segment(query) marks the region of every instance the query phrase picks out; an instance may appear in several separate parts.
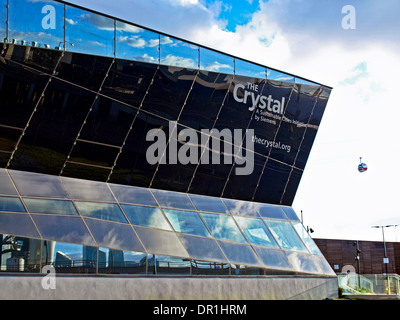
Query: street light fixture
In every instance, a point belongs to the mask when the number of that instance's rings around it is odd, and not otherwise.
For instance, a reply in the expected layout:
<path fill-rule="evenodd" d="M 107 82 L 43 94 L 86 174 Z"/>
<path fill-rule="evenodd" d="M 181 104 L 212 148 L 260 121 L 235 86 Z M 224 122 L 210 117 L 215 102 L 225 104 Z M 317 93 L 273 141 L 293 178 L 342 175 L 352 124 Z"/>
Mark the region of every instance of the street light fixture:
<path fill-rule="evenodd" d="M 399 225 L 379 225 L 377 226 L 372 226 L 372 228 L 381 228 L 382 230 L 383 241 L 384 247 L 384 262 L 386 270 L 386 274 L 388 274 L 388 263 L 389 263 L 387 255 L 385 239 L 384 232 L 384 228 L 395 227 Z"/>

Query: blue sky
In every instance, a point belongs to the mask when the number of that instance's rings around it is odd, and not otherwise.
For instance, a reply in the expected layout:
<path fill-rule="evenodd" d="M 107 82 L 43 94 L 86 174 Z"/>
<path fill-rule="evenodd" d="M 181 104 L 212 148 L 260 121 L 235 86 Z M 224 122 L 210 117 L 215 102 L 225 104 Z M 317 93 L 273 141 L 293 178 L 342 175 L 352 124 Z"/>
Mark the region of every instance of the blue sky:
<path fill-rule="evenodd" d="M 334 87 L 293 205 L 298 214 L 303 210 L 305 224 L 316 230 L 312 237 L 363 240 L 382 240 L 382 235 L 378 229 L 371 229 L 372 225 L 400 224 L 400 211 L 398 205 L 400 173 L 393 164 L 399 159 L 400 151 L 397 140 L 400 111 L 397 100 L 398 85 L 400 40 L 398 33 L 400 29 L 400 0 L 268 0 L 238 0 L 232 1 L 214 0 L 69 0 L 73 3 L 185 39 L 249 60 L 307 78 Z M 341 9 L 346 5 L 351 5 L 355 10 L 355 29 L 343 29 L 342 20 L 346 16 Z M 387 240 L 394 241 L 400 236 L 400 227 L 388 229 L 385 235 Z M 361 155 L 369 167 L 368 171 L 361 174 L 356 170 Z M 134 35 L 127 39 L 122 32 L 119 41 L 135 41 Z M 190 63 L 189 53 L 186 62 Z"/>

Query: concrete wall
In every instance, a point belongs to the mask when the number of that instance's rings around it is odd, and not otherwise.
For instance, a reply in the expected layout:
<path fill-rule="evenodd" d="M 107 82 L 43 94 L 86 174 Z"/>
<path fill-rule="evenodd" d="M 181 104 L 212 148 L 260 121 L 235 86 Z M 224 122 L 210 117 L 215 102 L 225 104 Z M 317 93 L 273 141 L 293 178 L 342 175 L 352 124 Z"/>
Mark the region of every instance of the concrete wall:
<path fill-rule="evenodd" d="M 166 276 L 134 277 L 112 276 L 61 276 L 51 277 L 43 275 L 28 276 L 24 275 L 2 275 L 0 277 L 0 300 L 17 299 L 54 299 L 58 300 L 75 299 L 83 300 L 88 299 L 129 299 L 142 300 L 146 299 L 165 300 L 256 300 L 264 299 L 271 300 L 312 300 L 338 297 L 338 285 L 336 277 L 317 278 L 311 277 L 170 277 Z"/>

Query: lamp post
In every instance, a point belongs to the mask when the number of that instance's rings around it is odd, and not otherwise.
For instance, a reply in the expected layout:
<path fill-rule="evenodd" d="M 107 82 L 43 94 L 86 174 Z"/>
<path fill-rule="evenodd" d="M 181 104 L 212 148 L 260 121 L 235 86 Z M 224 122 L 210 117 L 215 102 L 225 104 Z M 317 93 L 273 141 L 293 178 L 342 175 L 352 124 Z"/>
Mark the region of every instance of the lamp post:
<path fill-rule="evenodd" d="M 384 247 L 384 259 L 383 261 L 385 265 L 386 274 L 388 278 L 388 286 L 389 288 L 388 293 L 390 293 L 390 286 L 388 272 L 388 265 L 389 261 L 387 255 L 385 238 L 384 233 L 384 228 L 395 227 L 398 225 L 379 225 L 377 226 L 372 226 L 372 228 L 381 228 L 382 230 L 383 241 Z"/>

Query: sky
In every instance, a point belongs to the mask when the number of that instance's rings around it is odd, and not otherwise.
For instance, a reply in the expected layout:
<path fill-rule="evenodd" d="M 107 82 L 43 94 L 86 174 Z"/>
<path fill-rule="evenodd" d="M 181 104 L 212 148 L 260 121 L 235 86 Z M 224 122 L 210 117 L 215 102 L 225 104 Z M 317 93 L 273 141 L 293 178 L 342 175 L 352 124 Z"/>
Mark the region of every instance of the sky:
<path fill-rule="evenodd" d="M 371 227 L 375 225 L 400 225 L 400 210 L 398 206 L 400 174 L 396 166 L 400 153 L 398 126 L 400 119 L 400 105 L 396 99 L 399 91 L 398 80 L 400 73 L 400 18 L 400 1 L 396 0 L 259 0 L 87 0 L 68 0 L 70 2 L 184 39 L 333 87 L 331 95 L 294 201 L 293 206 L 298 215 L 303 211 L 304 226 L 310 226 L 314 231 L 311 237 L 320 238 L 382 241 L 382 231 Z M 385 229 L 385 241 L 400 241 L 400 226 Z M 368 170 L 362 174 L 356 170 L 361 158 L 368 166 Z M 350 5 L 352 10 L 348 12 L 346 5 Z"/>

